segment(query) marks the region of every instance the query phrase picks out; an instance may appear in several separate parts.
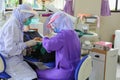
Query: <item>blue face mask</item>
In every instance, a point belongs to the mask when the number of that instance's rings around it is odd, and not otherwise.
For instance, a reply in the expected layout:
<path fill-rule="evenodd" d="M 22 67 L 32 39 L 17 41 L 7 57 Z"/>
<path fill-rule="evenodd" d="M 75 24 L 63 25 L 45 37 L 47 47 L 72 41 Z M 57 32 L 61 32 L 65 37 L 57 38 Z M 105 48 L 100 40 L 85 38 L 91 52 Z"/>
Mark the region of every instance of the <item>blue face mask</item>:
<path fill-rule="evenodd" d="M 55 33 L 58 33 L 59 31 L 59 29 L 55 27 L 54 29 L 53 29 Z"/>
<path fill-rule="evenodd" d="M 24 21 L 24 25 L 29 25 L 31 23 L 31 19 L 29 17 L 26 21 L 25 23 Z"/>
<path fill-rule="evenodd" d="M 51 24 L 52 30 L 56 33 L 58 33 L 60 30 L 52 25 L 54 25 L 55 24 Z"/>

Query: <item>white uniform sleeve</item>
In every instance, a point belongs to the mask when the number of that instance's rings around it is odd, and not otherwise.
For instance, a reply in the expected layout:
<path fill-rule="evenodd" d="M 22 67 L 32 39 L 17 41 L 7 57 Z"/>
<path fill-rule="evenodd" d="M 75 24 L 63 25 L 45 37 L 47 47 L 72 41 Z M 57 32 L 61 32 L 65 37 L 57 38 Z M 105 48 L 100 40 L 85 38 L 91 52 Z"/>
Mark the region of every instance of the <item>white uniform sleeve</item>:
<path fill-rule="evenodd" d="M 7 29 L 6 28 L 4 34 L 5 34 L 4 38 L 5 48 L 5 52 L 8 53 L 9 56 L 12 56 L 21 54 L 24 49 L 25 49 L 26 45 L 23 41 L 23 34 L 21 30 L 20 30 L 18 25 L 14 24 L 11 25 L 10 23 L 10 27 L 8 24 Z"/>

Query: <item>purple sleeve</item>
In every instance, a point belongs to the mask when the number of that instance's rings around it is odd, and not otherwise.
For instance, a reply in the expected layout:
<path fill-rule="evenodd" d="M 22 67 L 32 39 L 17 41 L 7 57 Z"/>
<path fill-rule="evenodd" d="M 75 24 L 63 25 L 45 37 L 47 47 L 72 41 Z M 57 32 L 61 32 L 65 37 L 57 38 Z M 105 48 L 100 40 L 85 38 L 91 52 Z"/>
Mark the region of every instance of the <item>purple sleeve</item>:
<path fill-rule="evenodd" d="M 60 49 L 62 47 L 63 47 L 64 42 L 63 44 L 64 41 L 61 33 L 58 33 L 57 35 L 51 38 L 50 38 L 47 37 L 43 38 L 43 44 L 44 48 L 48 51 L 46 52 L 56 51 Z"/>

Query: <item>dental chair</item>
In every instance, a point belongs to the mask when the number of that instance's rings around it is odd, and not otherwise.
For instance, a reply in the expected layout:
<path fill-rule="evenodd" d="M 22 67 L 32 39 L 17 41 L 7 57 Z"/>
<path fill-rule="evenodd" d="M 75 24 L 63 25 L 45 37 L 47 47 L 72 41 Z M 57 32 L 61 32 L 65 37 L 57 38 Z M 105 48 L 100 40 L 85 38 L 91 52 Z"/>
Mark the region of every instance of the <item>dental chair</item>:
<path fill-rule="evenodd" d="M 6 80 L 10 78 L 12 77 L 5 72 L 6 67 L 6 63 L 2 55 L 0 53 L 0 80 Z"/>
<path fill-rule="evenodd" d="M 92 61 L 91 56 L 87 55 L 83 57 L 78 64 L 76 69 L 75 72 L 75 76 L 74 74 L 75 80 L 88 80 L 88 76 L 89 77 L 92 70 Z"/>

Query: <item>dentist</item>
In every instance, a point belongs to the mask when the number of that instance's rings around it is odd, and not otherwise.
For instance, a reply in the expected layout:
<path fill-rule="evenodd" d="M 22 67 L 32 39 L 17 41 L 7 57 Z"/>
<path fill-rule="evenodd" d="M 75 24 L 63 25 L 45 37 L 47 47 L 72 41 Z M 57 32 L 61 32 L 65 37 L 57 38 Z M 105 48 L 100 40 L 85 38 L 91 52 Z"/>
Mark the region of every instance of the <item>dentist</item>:
<path fill-rule="evenodd" d="M 31 21 L 31 18 L 35 16 L 36 14 L 35 10 L 34 12 L 31 6 L 27 4 L 23 4 L 17 7 L 17 8 L 13 10 L 13 12 L 11 16 L 8 20 L 4 25 L 0 31 L 0 55 L 1 53 L 4 57 L 6 61 L 6 71 L 12 78 L 9 80 L 32 80 L 36 78 L 37 78 L 37 76 L 33 69 L 23 60 L 23 56 L 22 51 L 27 47 L 33 46 L 37 44 L 35 40 L 34 39 L 26 42 L 23 42 L 23 31 L 24 25 L 29 25 Z"/>
<path fill-rule="evenodd" d="M 51 69 L 52 68 L 43 70 L 37 70 L 37 75 L 38 73 L 39 80 L 73 80 L 74 78 L 74 74 L 76 66 L 78 63 L 79 62 L 81 53 L 80 52 L 80 42 L 78 36 L 74 30 L 73 27 L 73 23 L 71 19 L 65 14 L 62 12 L 56 12 L 56 13 L 49 17 L 48 20 L 50 21 L 46 21 L 49 23 L 46 26 L 46 27 L 51 30 L 49 31 L 53 31 L 57 34 L 51 37 L 52 38 L 46 37 L 44 37 L 42 41 L 43 47 L 49 52 L 53 51 L 57 52 L 55 54 L 55 67 Z"/>

